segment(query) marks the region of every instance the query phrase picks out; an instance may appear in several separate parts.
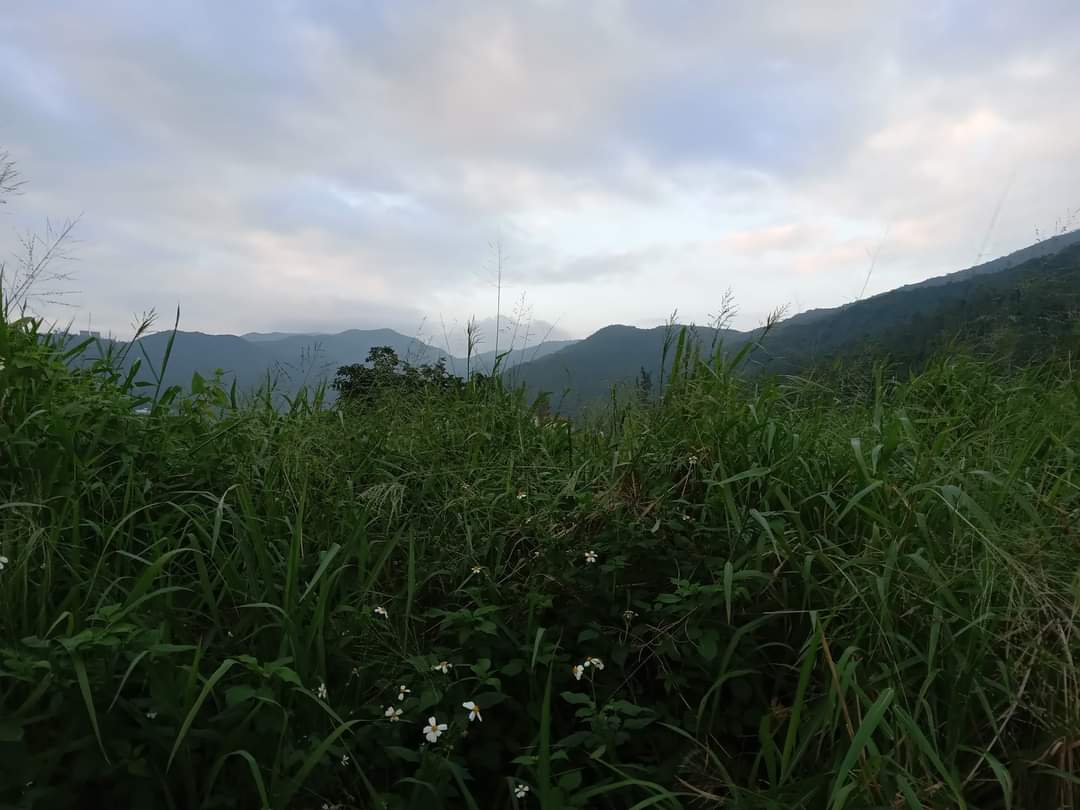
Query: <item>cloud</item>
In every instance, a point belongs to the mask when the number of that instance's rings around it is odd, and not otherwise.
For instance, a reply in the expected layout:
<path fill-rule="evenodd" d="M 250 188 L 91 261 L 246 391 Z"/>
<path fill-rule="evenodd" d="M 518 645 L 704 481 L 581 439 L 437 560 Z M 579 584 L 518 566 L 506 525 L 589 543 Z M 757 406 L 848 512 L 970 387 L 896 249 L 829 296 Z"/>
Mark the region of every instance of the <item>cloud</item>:
<path fill-rule="evenodd" d="M 31 185 L 0 213 L 0 248 L 12 246 L 14 230 L 80 213 L 79 316 L 122 331 L 136 310 L 182 306 L 187 328 L 229 332 L 388 326 L 408 331 L 495 313 L 489 242 L 500 238 L 507 249 L 503 301 L 527 294 L 533 316 L 579 336 L 611 321 L 653 323 L 675 308 L 701 322 L 729 286 L 741 304 L 740 326 L 751 326 L 774 305 L 825 306 L 950 270 L 1023 246 L 1080 205 L 1080 110 L 1067 102 L 1069 82 L 1080 70 L 1080 19 L 1073 0 L 1040 0 L 1024 5 L 947 2 L 784 2 L 743 6 L 615 0 L 585 5 L 559 0 L 512 4 L 232 2 L 99 2 L 90 7 L 11 0 L 0 17 L 0 136 Z"/>

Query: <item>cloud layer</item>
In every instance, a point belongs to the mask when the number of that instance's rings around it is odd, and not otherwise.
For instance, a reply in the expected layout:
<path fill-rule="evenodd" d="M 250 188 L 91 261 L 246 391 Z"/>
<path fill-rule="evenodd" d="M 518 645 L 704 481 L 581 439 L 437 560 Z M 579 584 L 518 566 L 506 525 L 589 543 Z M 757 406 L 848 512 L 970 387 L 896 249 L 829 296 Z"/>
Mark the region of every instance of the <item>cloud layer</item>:
<path fill-rule="evenodd" d="M 775 305 L 826 306 L 969 265 L 1028 244 L 1041 232 L 1080 221 L 1080 110 L 1070 97 L 1080 66 L 1080 11 L 1073 0 L 1036 0 L 1030 3 L 934 2 L 703 4 L 692 2 L 502 3 L 98 2 L 94 4 L 13 0 L 0 15 L 0 143 L 31 183 L 0 214 L 0 247 L 14 247 L 14 231 L 80 213 L 77 312 L 47 311 L 123 332 L 135 311 L 181 307 L 184 327 L 209 331 L 323 330 L 385 326 L 429 336 L 494 313 L 497 261 L 490 243 L 501 240 L 505 310 L 525 296 L 531 317 L 557 324 L 552 336 L 582 335 L 611 321 L 652 325 L 677 308 L 684 319 L 705 320 L 730 287 L 740 306 L 739 326 L 753 326 Z"/>

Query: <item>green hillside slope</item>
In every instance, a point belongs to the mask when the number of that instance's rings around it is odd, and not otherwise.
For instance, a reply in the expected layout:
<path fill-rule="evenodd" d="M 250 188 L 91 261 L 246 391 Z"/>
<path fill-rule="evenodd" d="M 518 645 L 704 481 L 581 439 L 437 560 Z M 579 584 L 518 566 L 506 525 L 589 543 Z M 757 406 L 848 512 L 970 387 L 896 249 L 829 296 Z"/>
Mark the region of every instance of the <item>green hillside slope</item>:
<path fill-rule="evenodd" d="M 1058 237 L 1053 250 L 1029 248 L 978 267 L 894 290 L 836 309 L 811 311 L 780 322 L 751 354 L 747 369 L 755 373 L 789 374 L 848 358 L 871 355 L 910 365 L 926 359 L 939 347 L 957 341 L 979 352 L 999 355 L 1013 362 L 1027 362 L 1076 346 L 1076 322 L 1080 289 L 1080 237 L 1080 233 Z M 585 403 L 605 401 L 614 386 L 628 391 L 642 368 L 658 378 L 665 328 L 646 330 L 614 325 L 601 330 L 572 347 L 516 369 L 516 378 L 533 394 L 549 391 L 563 412 L 578 412 Z M 724 332 L 724 349 L 733 350 L 761 337 L 761 330 L 749 332 Z M 717 337 L 711 329 L 696 328 L 699 344 L 708 349 Z M 1016 265 L 1016 257 L 1030 257 Z"/>

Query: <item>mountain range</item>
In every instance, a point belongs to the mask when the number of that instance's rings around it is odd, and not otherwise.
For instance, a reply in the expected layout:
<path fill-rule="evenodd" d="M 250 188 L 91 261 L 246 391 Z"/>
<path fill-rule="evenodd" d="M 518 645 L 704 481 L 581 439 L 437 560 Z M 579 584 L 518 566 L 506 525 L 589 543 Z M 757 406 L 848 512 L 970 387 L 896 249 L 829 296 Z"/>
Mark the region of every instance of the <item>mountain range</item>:
<path fill-rule="evenodd" d="M 748 371 L 788 374 L 867 354 L 916 363 L 952 339 L 978 338 L 979 347 L 989 351 L 1005 347 L 989 340 L 1007 322 L 1017 359 L 1027 359 L 1033 345 L 1045 350 L 1063 347 L 1071 329 L 1080 329 L 1080 235 L 1079 230 L 1055 236 L 1001 258 L 834 308 L 809 310 L 778 322 L 749 356 Z M 586 403 L 608 398 L 613 387 L 630 388 L 643 370 L 658 383 L 664 343 L 670 333 L 667 326 L 646 329 L 614 324 L 565 349 L 513 369 L 510 374 L 532 392 L 549 391 L 555 409 L 574 413 Z M 741 331 L 691 327 L 699 345 L 706 351 L 719 342 L 726 353 L 762 338 L 762 329 Z"/>
<path fill-rule="evenodd" d="M 491 373 L 495 363 L 495 351 L 477 352 L 471 358 L 456 356 L 416 338 L 412 338 L 390 329 L 356 330 L 331 334 L 251 333 L 236 335 L 181 331 L 159 331 L 141 337 L 127 354 L 127 366 L 139 359 L 140 369 L 136 378 L 144 382 L 155 381 L 169 348 L 168 361 L 161 376 L 163 388 L 175 385 L 187 387 L 196 373 L 205 378 L 213 377 L 216 370 L 221 368 L 226 386 L 235 381 L 239 390 L 249 390 L 271 381 L 277 390 L 286 393 L 332 380 L 338 367 L 364 361 L 373 347 L 389 346 L 404 360 L 414 364 L 445 362 L 450 371 L 461 376 L 471 372 Z M 558 340 L 501 351 L 500 369 L 508 369 L 563 349 L 576 341 Z M 111 341 L 104 339 L 85 353 L 85 359 L 92 359 L 109 348 Z"/>
<path fill-rule="evenodd" d="M 968 338 L 987 350 L 1005 348 L 1019 359 L 1069 345 L 1080 329 L 1080 236 L 1080 230 L 1055 236 L 995 260 L 834 308 L 810 310 L 780 321 L 750 354 L 749 371 L 790 373 L 870 352 L 915 363 L 949 339 Z M 209 378 L 220 368 L 227 384 L 235 380 L 239 389 L 249 389 L 271 380 L 283 393 L 331 379 L 339 366 L 364 361 L 372 347 L 388 346 L 411 363 L 432 363 L 442 359 L 453 373 L 464 376 L 467 370 L 490 373 L 495 361 L 493 350 L 477 354 L 469 360 L 388 328 L 325 334 L 256 333 L 221 335 L 176 331 L 163 384 L 188 386 L 196 373 Z M 575 413 L 586 403 L 607 397 L 614 388 L 629 389 L 643 370 L 659 383 L 664 342 L 671 337 L 668 327 L 644 328 L 610 324 L 582 340 L 551 340 L 507 352 L 499 365 L 506 378 L 533 393 L 549 392 L 554 408 Z M 762 337 L 762 329 L 746 331 L 689 327 L 705 351 L 718 344 L 728 353 Z M 152 380 L 173 332 L 158 332 L 142 337 L 128 359 L 142 357 L 141 379 Z"/>

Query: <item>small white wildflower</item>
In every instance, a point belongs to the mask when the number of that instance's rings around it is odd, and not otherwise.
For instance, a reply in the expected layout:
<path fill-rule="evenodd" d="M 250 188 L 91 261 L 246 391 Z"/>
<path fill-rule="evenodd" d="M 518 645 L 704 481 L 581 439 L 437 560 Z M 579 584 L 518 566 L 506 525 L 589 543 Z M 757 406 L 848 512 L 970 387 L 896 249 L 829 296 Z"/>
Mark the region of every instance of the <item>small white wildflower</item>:
<path fill-rule="evenodd" d="M 411 689 L 409 689 L 406 685 L 402 684 L 403 685 L 399 685 L 399 689 L 398 700 L 403 701 L 407 695 L 411 693 Z"/>
<path fill-rule="evenodd" d="M 5 363 L 1 358 L 0 360 L 0 372 L 4 371 L 6 367 Z"/>
<path fill-rule="evenodd" d="M 438 723 L 436 717 L 431 716 L 428 721 L 428 725 L 423 728 L 423 733 L 426 739 L 432 743 L 436 743 L 438 739 L 447 729 L 448 725 Z"/>
<path fill-rule="evenodd" d="M 389 718 L 390 722 L 398 722 L 403 713 L 402 709 L 392 706 L 388 706 L 384 713 L 385 717 Z"/>
<path fill-rule="evenodd" d="M 349 755 L 347 753 L 342 755 L 341 760 L 341 764 L 343 767 L 348 765 L 350 761 Z"/>
<path fill-rule="evenodd" d="M 533 560 L 538 559 L 542 556 L 542 552 L 538 549 L 532 551 L 530 555 Z"/>
<path fill-rule="evenodd" d="M 324 700 L 324 701 L 328 699 L 328 691 L 325 683 L 321 683 L 317 691 L 317 696 L 320 700 Z"/>
<path fill-rule="evenodd" d="M 0 555 L 0 571 L 2 571 L 9 562 L 9 560 L 6 556 Z"/>
<path fill-rule="evenodd" d="M 522 783 L 518 783 L 515 787 L 514 792 L 515 798 L 522 799 L 526 797 L 530 790 L 529 786 Z"/>
<path fill-rule="evenodd" d="M 151 720 L 151 721 L 156 719 L 159 714 L 155 711 L 148 711 L 145 715 L 147 719 Z"/>
<path fill-rule="evenodd" d="M 572 674 L 576 680 L 580 681 L 584 674 L 585 669 L 583 665 L 574 665 L 572 668 Z"/>
<path fill-rule="evenodd" d="M 597 563 L 598 557 L 595 551 L 591 550 L 585 553 L 584 557 L 586 564 L 592 564 Z"/>
<path fill-rule="evenodd" d="M 527 498 L 527 493 L 523 490 L 519 490 L 516 497 L 519 501 L 524 499 Z"/>
<path fill-rule="evenodd" d="M 638 615 L 637 612 L 631 609 L 627 609 L 622 614 L 625 622 L 630 623 Z"/>
<path fill-rule="evenodd" d="M 699 460 L 697 455 L 691 455 L 688 459 L 689 466 L 693 466 L 697 465 Z"/>
<path fill-rule="evenodd" d="M 484 570 L 483 566 L 475 565 L 471 568 L 472 574 L 476 575 L 483 574 Z"/>
<path fill-rule="evenodd" d="M 431 668 L 434 671 L 439 671 L 447 675 L 450 669 L 450 665 L 448 661 L 441 661 Z"/>
<path fill-rule="evenodd" d="M 604 670 L 604 664 L 602 660 L 598 658 L 594 657 L 588 657 L 584 663 L 585 667 L 591 666 L 598 670 Z"/>
<path fill-rule="evenodd" d="M 682 513 L 681 517 L 683 521 L 689 521 L 692 519 L 690 515 L 686 513 Z"/>
<path fill-rule="evenodd" d="M 388 618 L 388 611 L 384 607 L 380 606 L 376 606 L 374 609 L 374 613 L 379 616 L 386 618 Z"/>
<path fill-rule="evenodd" d="M 480 710 L 476 703 L 472 701 L 467 701 L 462 704 L 463 707 L 467 709 L 469 713 L 468 718 L 470 722 L 477 720 L 483 721 Z"/>

